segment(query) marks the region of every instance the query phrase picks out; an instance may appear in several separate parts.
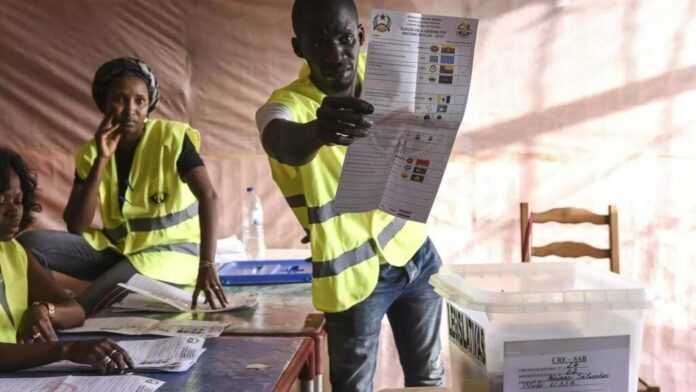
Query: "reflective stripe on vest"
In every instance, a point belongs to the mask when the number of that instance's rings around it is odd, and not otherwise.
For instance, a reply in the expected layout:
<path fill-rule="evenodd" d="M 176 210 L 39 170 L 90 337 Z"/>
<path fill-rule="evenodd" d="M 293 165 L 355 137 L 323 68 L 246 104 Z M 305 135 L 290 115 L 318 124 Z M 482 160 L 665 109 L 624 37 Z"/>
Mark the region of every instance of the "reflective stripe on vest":
<path fill-rule="evenodd" d="M 178 224 L 194 217 L 198 216 L 199 203 L 194 201 L 190 206 L 183 210 L 178 212 L 169 214 L 161 217 L 145 218 L 138 218 L 129 220 L 126 224 L 123 224 L 115 228 L 103 229 L 104 234 L 114 243 L 121 241 L 127 235 L 129 231 L 151 231 L 164 229 Z"/>
<path fill-rule="evenodd" d="M 200 244 L 196 243 L 179 243 L 177 244 L 172 244 L 158 245 L 144 249 L 136 253 L 137 254 L 157 252 L 165 252 L 163 251 L 182 253 L 194 256 L 200 256 Z"/>
<path fill-rule="evenodd" d="M 370 239 L 359 246 L 342 254 L 338 257 L 331 260 L 313 263 L 313 276 L 317 278 L 335 276 L 346 269 L 358 264 L 365 260 L 378 255 L 373 244 L 374 239 Z M 309 223 L 314 224 L 321 223 L 341 214 L 334 209 L 335 201 L 331 201 L 319 207 L 308 207 Z M 407 222 L 400 218 L 396 218 L 380 232 L 377 237 L 377 242 L 383 249 L 387 244 L 403 227 Z M 294 195 L 285 199 L 292 208 L 302 207 L 306 207 L 306 200 L 304 195 Z"/>
<path fill-rule="evenodd" d="M 334 259 L 320 262 L 315 262 L 312 264 L 313 268 L 313 277 L 318 278 L 334 276 L 340 273 L 346 269 L 358 264 L 365 260 L 377 255 L 373 242 L 374 240 L 370 239 L 356 248 L 346 252 Z M 406 223 L 406 221 L 400 218 L 396 218 L 383 229 L 378 236 L 377 241 L 381 247 L 385 247 L 390 240 L 395 237 L 397 233 L 401 230 Z"/>
<path fill-rule="evenodd" d="M 304 195 L 294 195 L 285 199 L 291 208 L 307 207 L 308 209 L 308 219 L 310 224 L 319 224 L 341 214 L 335 209 L 335 204 L 333 200 L 319 207 L 308 207 L 306 202 L 306 199 Z"/>
<path fill-rule="evenodd" d="M 323 205 L 318 207 L 308 207 L 308 211 L 309 223 L 316 224 L 324 222 L 340 214 L 335 208 L 335 204 L 334 200 L 333 200 Z"/>

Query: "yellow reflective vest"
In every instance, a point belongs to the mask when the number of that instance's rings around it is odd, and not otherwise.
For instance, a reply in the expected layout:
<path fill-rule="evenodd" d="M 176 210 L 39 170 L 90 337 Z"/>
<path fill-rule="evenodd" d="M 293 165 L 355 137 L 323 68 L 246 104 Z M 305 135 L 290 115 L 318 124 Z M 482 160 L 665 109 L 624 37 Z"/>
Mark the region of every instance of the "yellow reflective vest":
<path fill-rule="evenodd" d="M 314 307 L 327 313 L 343 311 L 360 302 L 370 295 L 377 284 L 380 262 L 403 267 L 423 244 L 426 238 L 425 224 L 400 219 L 378 210 L 366 212 L 339 214 L 334 208 L 334 201 L 340 178 L 347 147 L 335 145 L 321 147 L 311 161 L 301 166 L 285 165 L 270 157 L 270 164 L 273 177 L 303 228 L 310 233 L 313 268 L 312 292 Z M 272 93 L 269 102 L 285 105 L 292 113 L 294 122 L 305 123 L 316 120 L 316 112 L 325 96 L 309 78 L 309 67 L 305 64 L 295 82 Z M 365 55 L 361 54 L 358 61 L 358 78 L 363 81 L 365 69 Z"/>
<path fill-rule="evenodd" d="M 200 240 L 200 231 L 198 215 L 198 202 L 186 183 L 179 176 L 176 163 L 181 152 L 184 138 L 187 134 L 197 151 L 200 147 L 200 136 L 198 131 L 183 123 L 156 119 L 152 119 L 145 123 L 145 131 L 136 148 L 129 177 L 123 207 L 119 206 L 116 160 L 114 155 L 109 161 L 102 175 L 98 192 L 100 202 L 99 207 L 103 228 L 98 230 L 90 229 L 84 232 L 83 237 L 97 250 L 111 248 L 127 257 L 138 272 L 155 279 L 180 284 L 194 284 L 198 273 Z M 86 179 L 97 156 L 97 149 L 94 139 L 81 147 L 76 156 L 77 173 L 80 178 Z"/>
<path fill-rule="evenodd" d="M 4 307 L 0 304 L 0 343 L 16 343 L 16 324 L 20 322 L 22 317 L 28 306 L 28 260 L 27 255 L 23 247 L 16 240 L 0 241 L 0 277 L 4 280 L 5 297 L 10 310 L 11 315 L 8 315 Z"/>

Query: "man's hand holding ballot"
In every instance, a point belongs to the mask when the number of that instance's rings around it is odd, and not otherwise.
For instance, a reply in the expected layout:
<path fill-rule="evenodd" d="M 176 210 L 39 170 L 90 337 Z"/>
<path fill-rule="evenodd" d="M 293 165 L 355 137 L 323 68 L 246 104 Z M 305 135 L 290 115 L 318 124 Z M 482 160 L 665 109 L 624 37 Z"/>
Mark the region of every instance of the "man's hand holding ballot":
<path fill-rule="evenodd" d="M 372 114 L 374 110 L 373 106 L 369 103 L 361 99 L 349 96 L 327 96 L 323 101 L 317 112 L 317 120 L 311 123 L 315 127 L 317 138 L 327 145 L 335 144 L 347 146 L 353 143 L 356 138 L 366 137 L 372 124 L 366 116 Z"/>

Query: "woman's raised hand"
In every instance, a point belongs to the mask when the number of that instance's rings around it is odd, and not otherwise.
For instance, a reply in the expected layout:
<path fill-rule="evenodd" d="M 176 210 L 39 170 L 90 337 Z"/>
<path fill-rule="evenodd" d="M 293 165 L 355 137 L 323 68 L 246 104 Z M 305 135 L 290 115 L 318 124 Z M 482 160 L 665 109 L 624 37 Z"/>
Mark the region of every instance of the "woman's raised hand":
<path fill-rule="evenodd" d="M 120 123 L 114 120 L 114 115 L 110 111 L 102 120 L 96 132 L 95 137 L 96 144 L 99 157 L 109 159 L 115 152 L 121 137 L 121 133 L 119 131 Z"/>

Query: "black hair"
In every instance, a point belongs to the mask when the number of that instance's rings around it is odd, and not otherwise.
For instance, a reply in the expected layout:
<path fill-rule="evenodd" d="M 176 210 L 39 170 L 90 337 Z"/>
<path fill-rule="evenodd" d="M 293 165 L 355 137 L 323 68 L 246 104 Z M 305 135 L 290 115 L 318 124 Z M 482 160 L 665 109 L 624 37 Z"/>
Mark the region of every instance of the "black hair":
<path fill-rule="evenodd" d="M 22 230 L 29 226 L 34 220 L 32 213 L 41 211 L 41 206 L 36 200 L 36 194 L 37 182 L 35 173 L 30 171 L 22 157 L 11 149 L 4 147 L 0 147 L 0 192 L 8 191 L 9 187 L 10 172 L 14 171 L 19 178 L 23 195 L 23 211 L 19 229 Z"/>
<path fill-rule="evenodd" d="M 357 22 L 358 14 L 357 6 L 353 0 L 295 0 L 292 10 L 292 22 L 293 30 L 296 36 L 300 36 L 303 32 L 303 28 L 312 18 L 317 17 L 318 12 L 328 6 L 332 6 L 336 7 L 343 6 L 348 6 L 353 11 Z"/>

